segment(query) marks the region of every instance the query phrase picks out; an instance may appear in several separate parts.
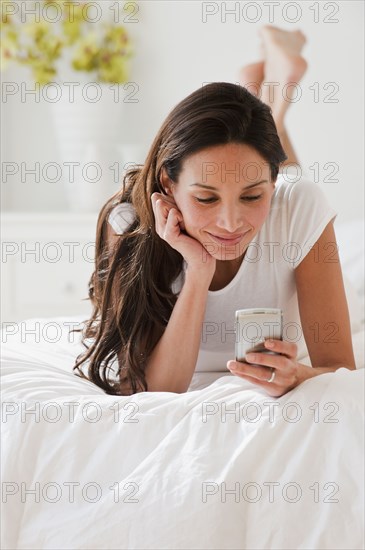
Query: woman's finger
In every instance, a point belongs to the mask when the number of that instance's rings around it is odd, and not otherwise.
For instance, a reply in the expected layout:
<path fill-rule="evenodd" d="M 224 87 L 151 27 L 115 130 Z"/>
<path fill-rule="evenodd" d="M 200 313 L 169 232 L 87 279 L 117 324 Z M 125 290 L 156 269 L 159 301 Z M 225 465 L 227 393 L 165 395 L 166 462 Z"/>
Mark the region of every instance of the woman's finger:
<path fill-rule="evenodd" d="M 291 363 L 291 359 L 283 355 L 276 355 L 261 353 L 249 353 L 245 355 L 245 362 L 251 365 L 255 365 L 274 368 L 278 370 L 286 370 Z"/>
<path fill-rule="evenodd" d="M 162 194 L 155 193 L 153 198 L 155 219 L 156 221 L 156 231 L 159 236 L 171 244 L 180 235 L 181 231 L 180 223 L 182 223 L 183 218 L 181 213 L 176 206 L 174 201 L 168 200 Z"/>
<path fill-rule="evenodd" d="M 233 361 L 229 361 L 227 364 L 227 368 L 234 374 L 237 376 L 242 377 L 246 376 L 252 378 L 261 382 L 267 382 L 270 377 L 272 373 L 272 369 L 264 366 L 253 366 L 246 363 L 241 363 Z"/>
<path fill-rule="evenodd" d="M 267 339 L 264 344 L 267 349 L 276 353 L 279 353 L 288 357 L 292 358 L 296 358 L 298 349 L 295 343 L 290 342 L 282 340 Z"/>
<path fill-rule="evenodd" d="M 168 214 L 167 220 L 165 228 L 165 237 L 167 241 L 171 241 L 180 235 L 181 231 L 180 223 L 182 218 L 181 214 L 179 214 L 178 210 L 174 208 L 171 208 Z"/>
<path fill-rule="evenodd" d="M 156 204 L 157 200 L 161 200 L 165 203 L 175 207 L 177 208 L 177 206 L 175 200 L 170 196 L 161 194 L 161 193 L 156 192 L 151 195 L 151 200 L 153 205 Z"/>
<path fill-rule="evenodd" d="M 154 211 L 156 222 L 156 230 L 160 237 L 164 234 L 167 222 L 167 220 L 171 206 L 166 204 L 163 199 L 157 198 L 155 200 L 155 207 Z"/>

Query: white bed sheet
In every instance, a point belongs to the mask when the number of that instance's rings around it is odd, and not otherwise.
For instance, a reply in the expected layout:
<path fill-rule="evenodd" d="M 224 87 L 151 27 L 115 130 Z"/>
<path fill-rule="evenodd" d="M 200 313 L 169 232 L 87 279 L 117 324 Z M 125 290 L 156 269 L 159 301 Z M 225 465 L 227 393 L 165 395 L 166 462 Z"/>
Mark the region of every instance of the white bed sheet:
<path fill-rule="evenodd" d="M 280 398 L 272 398 L 248 382 L 231 375 L 195 377 L 188 393 L 180 394 L 152 392 L 126 397 L 109 396 L 93 384 L 72 374 L 74 359 L 81 349 L 78 333 L 68 337 L 68 329 L 82 317 L 27 320 L 13 328 L 14 335 L 3 334 L 2 379 L 2 548 L 7 549 L 263 549 L 364 549 L 364 471 L 363 466 L 364 426 L 364 334 L 362 329 L 353 336 L 358 371 L 343 369 L 311 379 Z"/>

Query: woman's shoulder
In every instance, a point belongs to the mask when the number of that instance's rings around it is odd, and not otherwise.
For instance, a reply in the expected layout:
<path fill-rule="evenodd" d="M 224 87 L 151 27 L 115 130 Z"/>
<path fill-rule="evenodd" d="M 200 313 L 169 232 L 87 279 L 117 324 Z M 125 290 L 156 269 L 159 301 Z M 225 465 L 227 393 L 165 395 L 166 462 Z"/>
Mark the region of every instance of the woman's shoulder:
<path fill-rule="evenodd" d="M 301 250 L 300 258 L 304 257 L 304 251 L 308 252 L 318 239 L 328 223 L 336 218 L 337 214 L 319 183 L 315 183 L 305 176 L 297 177 L 293 175 L 279 174 L 272 199 L 270 211 L 262 238 L 282 242 L 296 250 Z M 297 264 L 293 261 L 294 269 Z"/>
<path fill-rule="evenodd" d="M 319 184 L 313 182 L 305 175 L 300 172 L 283 172 L 279 173 L 275 187 L 275 195 L 281 200 L 293 200 L 300 196 L 308 196 L 312 194 L 322 193 Z"/>
<path fill-rule="evenodd" d="M 285 210 L 290 217 L 298 211 L 309 214 L 314 211 L 320 213 L 323 209 L 326 211 L 331 209 L 330 203 L 320 184 L 312 181 L 305 175 L 290 173 L 280 173 L 277 179 L 272 200 L 272 207 L 273 211 L 281 209 L 282 215 Z"/>
<path fill-rule="evenodd" d="M 109 215 L 108 221 L 115 233 L 119 234 L 123 234 L 130 225 L 132 224 L 136 217 L 135 207 L 130 203 L 126 202 L 122 202 L 115 205 Z"/>

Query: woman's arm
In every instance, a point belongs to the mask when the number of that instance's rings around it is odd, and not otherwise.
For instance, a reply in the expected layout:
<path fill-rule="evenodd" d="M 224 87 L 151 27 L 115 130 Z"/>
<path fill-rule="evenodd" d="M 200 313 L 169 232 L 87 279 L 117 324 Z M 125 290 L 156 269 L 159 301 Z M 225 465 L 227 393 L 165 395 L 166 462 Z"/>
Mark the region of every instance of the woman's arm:
<path fill-rule="evenodd" d="M 155 217 L 156 231 L 160 238 L 166 241 L 169 245 L 180 253 L 186 262 L 185 281 L 179 296 L 175 304 L 166 328 L 163 334 L 147 360 L 145 371 L 146 380 L 148 385 L 148 391 L 164 391 L 180 393 L 186 392 L 190 384 L 195 368 L 199 350 L 202 325 L 204 318 L 208 292 L 216 267 L 216 260 L 208 254 L 201 243 L 186 233 L 183 217 L 174 199 L 173 193 L 169 187 L 167 175 L 164 170 L 162 177 L 168 196 L 155 192 L 150 196 Z"/>
<path fill-rule="evenodd" d="M 145 370 L 145 375 L 148 386 L 148 391 L 163 391 L 177 393 L 182 393 L 186 392 L 190 384 L 195 368 L 200 345 L 201 331 L 205 310 L 207 296 L 212 277 L 209 273 L 205 274 L 200 271 L 195 271 L 188 268 L 185 274 L 185 281 L 165 330 L 149 358 Z M 114 248 L 119 237 L 108 223 L 107 228 L 107 245 L 110 250 Z M 129 385 L 123 385 L 122 390 L 127 394 L 132 393 Z"/>
<path fill-rule="evenodd" d="M 176 302 L 166 328 L 147 361 L 145 368 L 145 376 L 149 391 L 163 391 L 177 393 L 185 393 L 189 386 L 194 372 L 199 351 L 202 325 L 204 319 L 207 296 L 215 265 L 208 261 L 208 255 L 203 255 L 202 245 L 190 238 L 185 237 L 192 251 L 196 248 L 195 255 L 199 260 L 196 267 L 187 266 L 184 285 Z M 106 236 L 108 249 L 111 254 L 117 243 L 119 237 L 108 222 Z M 133 392 L 126 382 L 121 385 L 122 392 L 129 395 Z M 202 261 L 203 257 L 207 261 Z"/>
<path fill-rule="evenodd" d="M 332 221 L 327 226 L 314 246 L 295 270 L 295 277 L 297 289 L 299 309 L 303 331 L 313 369 L 304 365 L 300 365 L 302 380 L 322 373 L 333 372 L 341 367 L 356 369 L 352 345 L 350 321 L 340 262 L 337 250 L 337 244 Z"/>
<path fill-rule="evenodd" d="M 145 373 L 149 391 L 162 391 L 180 393 L 186 392 L 190 384 L 195 368 L 199 350 L 202 325 L 204 318 L 206 303 L 211 277 L 204 277 L 202 273 L 188 270 L 185 275 L 185 282 L 175 305 L 164 333 L 157 344 L 148 360 Z"/>
<path fill-rule="evenodd" d="M 227 368 L 235 375 L 245 379 L 265 389 L 269 395 L 279 397 L 297 386 L 305 380 L 324 373 L 333 372 L 342 366 L 351 370 L 356 369 L 352 345 L 350 322 L 340 263 L 337 251 L 337 246 L 332 222 L 330 222 L 312 249 L 295 270 L 299 309 L 302 327 L 313 368 L 297 362 L 297 347 L 295 343 L 277 340 L 266 340 L 264 346 L 280 355 L 270 355 L 262 353 L 246 354 L 245 362 L 228 361 Z"/>

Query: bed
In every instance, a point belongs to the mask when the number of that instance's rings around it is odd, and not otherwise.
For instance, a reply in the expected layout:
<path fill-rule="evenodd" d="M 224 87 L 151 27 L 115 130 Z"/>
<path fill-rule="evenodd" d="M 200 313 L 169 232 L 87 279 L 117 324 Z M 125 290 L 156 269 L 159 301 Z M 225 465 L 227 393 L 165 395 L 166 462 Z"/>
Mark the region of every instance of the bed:
<path fill-rule="evenodd" d="M 356 371 L 344 369 L 312 378 L 280 398 L 271 398 L 262 390 L 230 374 L 202 373 L 195 375 L 187 393 L 148 392 L 126 397 L 110 396 L 91 383 L 74 375 L 72 369 L 75 357 L 82 351 L 78 333 L 68 332 L 83 320 L 83 316 L 27 319 L 2 332 L 2 549 L 298 549 L 364 549 L 364 386 L 363 243 L 350 237 L 363 226 L 362 221 L 343 223 L 336 230 L 351 315 Z"/>

